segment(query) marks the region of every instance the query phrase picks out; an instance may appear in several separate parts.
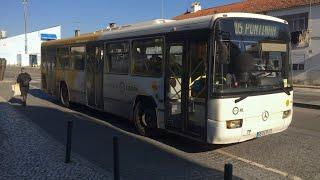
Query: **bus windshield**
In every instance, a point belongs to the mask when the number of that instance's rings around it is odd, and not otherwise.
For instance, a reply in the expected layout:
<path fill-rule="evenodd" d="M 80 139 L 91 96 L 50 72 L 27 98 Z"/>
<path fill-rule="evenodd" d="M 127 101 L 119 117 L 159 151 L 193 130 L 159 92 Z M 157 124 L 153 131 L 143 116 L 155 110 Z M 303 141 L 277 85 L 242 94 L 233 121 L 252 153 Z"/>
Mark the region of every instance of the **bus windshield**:
<path fill-rule="evenodd" d="M 286 24 L 277 22 L 259 19 L 237 18 L 226 18 L 218 20 L 215 27 L 215 56 L 213 65 L 214 71 L 214 78 L 213 87 L 215 93 L 239 93 L 251 91 L 268 91 L 270 90 L 291 87 L 292 85 L 291 65 L 289 57 L 289 31 Z"/>

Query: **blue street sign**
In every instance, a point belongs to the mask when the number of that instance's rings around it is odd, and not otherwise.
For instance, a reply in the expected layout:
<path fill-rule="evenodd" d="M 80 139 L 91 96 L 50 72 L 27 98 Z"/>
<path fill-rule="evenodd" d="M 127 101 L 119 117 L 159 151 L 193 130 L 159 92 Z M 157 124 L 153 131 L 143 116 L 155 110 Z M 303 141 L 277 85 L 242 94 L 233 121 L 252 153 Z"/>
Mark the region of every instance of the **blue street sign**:
<path fill-rule="evenodd" d="M 57 35 L 55 34 L 40 34 L 41 36 L 41 40 L 56 40 L 57 39 Z"/>

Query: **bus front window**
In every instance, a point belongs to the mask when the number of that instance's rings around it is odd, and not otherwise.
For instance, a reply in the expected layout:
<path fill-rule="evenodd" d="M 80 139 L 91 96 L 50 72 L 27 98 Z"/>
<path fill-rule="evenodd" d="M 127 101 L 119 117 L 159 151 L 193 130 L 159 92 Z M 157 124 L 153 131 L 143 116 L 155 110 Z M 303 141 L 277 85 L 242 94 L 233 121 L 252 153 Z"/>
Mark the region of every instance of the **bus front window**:
<path fill-rule="evenodd" d="M 214 70 L 215 74 L 213 84 L 214 92 L 219 93 L 234 93 L 242 92 L 268 90 L 291 87 L 292 84 L 289 58 L 288 51 L 288 44 L 289 40 L 286 25 L 279 23 L 265 20 L 247 19 L 229 19 L 221 19 L 216 25 L 215 56 Z"/>

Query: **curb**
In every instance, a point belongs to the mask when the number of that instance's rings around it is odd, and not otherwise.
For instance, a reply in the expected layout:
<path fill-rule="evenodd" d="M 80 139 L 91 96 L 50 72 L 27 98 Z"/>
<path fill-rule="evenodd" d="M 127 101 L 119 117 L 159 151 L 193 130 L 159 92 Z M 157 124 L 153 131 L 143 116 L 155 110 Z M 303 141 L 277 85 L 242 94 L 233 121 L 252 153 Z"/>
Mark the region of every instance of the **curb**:
<path fill-rule="evenodd" d="M 293 106 L 298 107 L 312 109 L 320 110 L 320 105 L 309 104 L 303 103 L 298 103 L 294 102 L 293 105 Z"/>
<path fill-rule="evenodd" d="M 295 84 L 294 83 L 293 88 L 297 87 L 295 88 L 309 88 L 316 89 L 320 89 L 320 86 L 304 85 L 301 85 Z"/>

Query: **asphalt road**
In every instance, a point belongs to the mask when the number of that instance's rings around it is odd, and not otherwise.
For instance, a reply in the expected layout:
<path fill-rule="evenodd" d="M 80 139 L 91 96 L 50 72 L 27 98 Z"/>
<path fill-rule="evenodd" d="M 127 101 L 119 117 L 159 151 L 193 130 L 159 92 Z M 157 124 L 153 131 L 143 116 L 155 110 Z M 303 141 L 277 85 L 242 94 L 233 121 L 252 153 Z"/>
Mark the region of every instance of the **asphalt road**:
<path fill-rule="evenodd" d="M 297 104 L 306 105 L 317 105 L 313 107 L 316 108 L 318 107 L 316 106 L 320 106 L 320 89 L 316 88 L 295 88 L 294 95 L 296 105 Z M 313 106 L 309 106 L 311 107 Z"/>
<path fill-rule="evenodd" d="M 155 139 L 138 136 L 132 125 L 125 120 L 109 114 L 98 112 L 76 105 L 71 110 L 61 107 L 57 101 L 43 93 L 37 88 L 40 84 L 38 73 L 33 74 L 33 88 L 30 92 L 28 107 L 24 108 L 14 103 L 20 100 L 11 99 L 10 85 L 14 78 L 12 77 L 13 71 L 8 71 L 6 81 L 0 83 L 0 96 L 9 101 L 13 102 L 12 106 L 20 113 L 26 116 L 26 120 L 31 121 L 60 142 L 65 143 L 66 122 L 74 119 L 73 152 L 81 156 L 107 170 L 112 172 L 112 136 L 119 135 L 120 155 L 120 173 L 123 178 L 128 179 L 217 179 L 223 178 L 223 167 L 225 163 L 233 163 L 235 179 L 320 179 L 320 110 L 295 107 L 293 121 L 289 129 L 284 132 L 237 144 L 225 146 L 205 145 L 180 137 L 166 133 Z"/>

